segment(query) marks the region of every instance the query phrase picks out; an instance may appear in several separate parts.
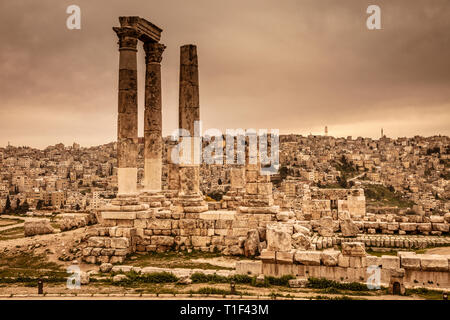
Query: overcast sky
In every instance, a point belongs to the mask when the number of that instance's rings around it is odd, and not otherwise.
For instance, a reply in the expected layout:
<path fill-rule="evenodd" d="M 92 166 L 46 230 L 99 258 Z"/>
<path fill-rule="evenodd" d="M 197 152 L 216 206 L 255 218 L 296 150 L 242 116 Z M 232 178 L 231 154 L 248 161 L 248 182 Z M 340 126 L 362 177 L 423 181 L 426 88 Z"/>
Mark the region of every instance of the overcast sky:
<path fill-rule="evenodd" d="M 450 1 L 380 0 L 329 1 L 321 0 L 143 0 L 139 1 L 85 0 L 2 0 L 0 4 L 0 147 L 7 144 L 43 147 L 60 142 L 70 144 L 75 141 L 87 147 L 116 140 L 117 119 L 118 52 L 117 37 L 111 27 L 119 25 L 118 15 L 139 15 L 164 29 L 161 42 L 167 45 L 162 64 L 163 116 L 163 134 L 169 134 L 177 127 L 179 46 L 190 43 L 198 46 L 200 81 L 200 109 L 204 128 L 277 128 L 282 133 L 323 134 L 324 126 L 328 125 L 329 135 L 379 137 L 381 127 L 389 137 L 423 135 L 450 134 Z M 381 6 L 382 31 L 366 29 L 367 8 L 370 3 Z M 66 7 L 75 3 L 81 7 L 81 30 L 67 30 L 66 25 Z M 144 63 L 142 47 L 139 47 L 138 66 L 139 80 L 140 136 L 143 131 Z"/>

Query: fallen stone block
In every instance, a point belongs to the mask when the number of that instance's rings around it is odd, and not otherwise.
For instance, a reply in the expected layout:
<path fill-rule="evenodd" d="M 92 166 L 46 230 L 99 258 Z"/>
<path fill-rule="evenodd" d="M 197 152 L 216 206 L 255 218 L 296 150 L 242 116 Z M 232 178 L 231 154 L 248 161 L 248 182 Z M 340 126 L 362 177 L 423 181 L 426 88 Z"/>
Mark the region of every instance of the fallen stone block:
<path fill-rule="evenodd" d="M 48 234 L 50 234 L 54 232 L 53 228 L 48 220 L 39 220 L 37 221 L 25 222 L 24 225 L 24 233 L 25 237 L 30 236 Z"/>
<path fill-rule="evenodd" d="M 292 234 L 292 227 L 276 224 L 267 225 L 266 234 L 267 242 L 267 246 L 268 250 L 275 251 L 290 251 L 292 248 L 292 242 L 291 238 Z"/>
<path fill-rule="evenodd" d="M 365 256 L 366 254 L 365 248 L 365 244 L 361 242 L 346 242 L 342 243 L 342 253 L 343 255 L 354 256 Z"/>
<path fill-rule="evenodd" d="M 335 250 L 326 250 L 321 253 L 321 260 L 323 265 L 328 266 L 337 266 L 338 264 L 338 258 L 341 253 L 339 251 Z"/>
<path fill-rule="evenodd" d="M 292 279 L 288 281 L 289 285 L 289 287 L 294 288 L 304 288 L 306 287 L 308 283 L 308 279 Z"/>

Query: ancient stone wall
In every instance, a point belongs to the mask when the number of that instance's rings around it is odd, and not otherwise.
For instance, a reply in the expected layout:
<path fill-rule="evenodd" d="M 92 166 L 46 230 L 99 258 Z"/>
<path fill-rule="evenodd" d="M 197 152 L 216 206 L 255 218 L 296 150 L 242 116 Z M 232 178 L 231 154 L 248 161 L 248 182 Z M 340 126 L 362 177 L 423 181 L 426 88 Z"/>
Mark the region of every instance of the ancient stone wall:
<path fill-rule="evenodd" d="M 250 274 L 280 277 L 286 275 L 292 275 L 298 278 L 325 278 L 331 280 L 343 282 L 358 282 L 367 283 L 369 277 L 373 275 L 373 270 L 367 270 L 369 266 L 380 268 L 380 285 L 388 287 L 392 276 L 401 278 L 406 286 L 412 287 L 417 286 L 423 286 L 439 288 L 450 288 L 449 256 L 417 254 L 413 252 L 400 252 L 398 256 L 385 255 L 380 257 L 367 255 L 363 243 L 352 242 L 344 244 L 341 251 L 334 250 L 316 251 L 294 250 L 286 252 L 264 250 L 260 257 L 262 261 L 238 262 L 236 268 L 237 274 Z"/>

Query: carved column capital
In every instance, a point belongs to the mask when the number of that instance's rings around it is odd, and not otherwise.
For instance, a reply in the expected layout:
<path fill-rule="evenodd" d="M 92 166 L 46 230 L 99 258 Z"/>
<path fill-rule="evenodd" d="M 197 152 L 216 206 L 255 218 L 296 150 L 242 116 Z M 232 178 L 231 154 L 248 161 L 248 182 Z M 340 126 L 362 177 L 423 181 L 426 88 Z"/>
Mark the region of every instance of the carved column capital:
<path fill-rule="evenodd" d="M 151 63 L 161 63 L 162 59 L 162 55 L 166 47 L 164 44 L 152 42 L 146 42 L 143 47 L 146 54 L 145 58 L 146 64 Z"/>
<path fill-rule="evenodd" d="M 119 39 L 118 43 L 119 45 L 119 50 L 132 50 L 137 51 L 137 46 L 138 38 L 140 35 L 139 31 L 133 28 L 127 27 L 114 27 L 113 29 L 116 33 Z"/>

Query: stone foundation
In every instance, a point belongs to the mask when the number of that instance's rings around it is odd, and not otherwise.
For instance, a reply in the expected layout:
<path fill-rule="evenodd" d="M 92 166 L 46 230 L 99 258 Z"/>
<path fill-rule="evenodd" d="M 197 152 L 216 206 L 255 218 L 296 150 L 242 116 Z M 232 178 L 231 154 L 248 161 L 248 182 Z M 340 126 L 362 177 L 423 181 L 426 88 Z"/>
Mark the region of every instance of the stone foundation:
<path fill-rule="evenodd" d="M 293 250 L 288 252 L 263 250 L 259 261 L 246 262 L 238 262 L 236 266 L 236 274 L 243 274 L 262 275 L 278 277 L 286 275 L 292 275 L 299 278 L 325 278 L 331 280 L 345 282 L 359 282 L 366 283 L 373 272 L 367 269 L 370 266 L 380 268 L 380 285 L 386 287 L 393 286 L 393 283 L 398 282 L 404 294 L 404 286 L 411 287 L 424 286 L 438 288 L 450 288 L 450 279 L 449 264 L 450 256 L 417 254 L 413 252 L 403 252 L 396 256 L 385 256 L 379 257 L 366 255 L 363 243 L 351 243 L 343 247 L 342 252 L 336 250 L 314 251 Z"/>

